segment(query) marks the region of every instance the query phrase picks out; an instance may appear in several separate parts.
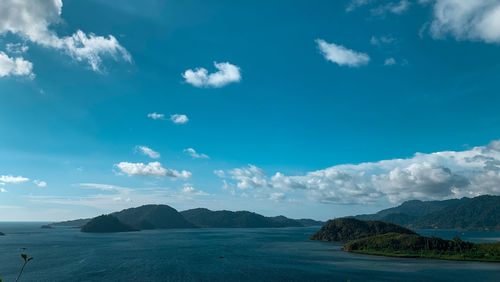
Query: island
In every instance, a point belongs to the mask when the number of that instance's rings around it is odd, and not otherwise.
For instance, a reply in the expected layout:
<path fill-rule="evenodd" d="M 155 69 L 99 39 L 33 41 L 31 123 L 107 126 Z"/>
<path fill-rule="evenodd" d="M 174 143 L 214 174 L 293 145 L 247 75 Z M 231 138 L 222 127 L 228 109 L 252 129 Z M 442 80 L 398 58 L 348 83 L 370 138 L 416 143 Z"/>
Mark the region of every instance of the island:
<path fill-rule="evenodd" d="M 5 236 L 5 234 L 1 232 L 0 231 L 0 236 Z"/>
<path fill-rule="evenodd" d="M 492 243 L 476 243 L 466 242 L 457 237 L 452 240 L 446 240 L 434 237 L 427 237 L 414 234 L 387 233 L 360 239 L 349 242 L 343 247 L 345 251 L 364 254 L 389 256 L 398 257 L 425 258 L 455 260 L 485 261 L 492 262 L 500 262 L 500 242 Z"/>
<path fill-rule="evenodd" d="M 417 234 L 414 232 L 401 226 L 391 223 L 379 221 L 365 221 L 352 218 L 337 218 L 339 219 L 330 220 L 317 232 L 310 237 L 311 240 L 348 242 L 349 241 L 367 237 L 391 232 L 405 234 Z"/>
<path fill-rule="evenodd" d="M 413 200 L 407 201 L 398 206 L 380 211 L 374 214 L 365 214 L 354 216 L 356 219 L 365 220 L 377 220 L 386 222 L 390 222 L 413 229 L 442 229 L 465 230 L 492 231 L 500 231 L 500 196 L 486 195 L 470 198 L 452 199 L 440 201 L 427 201 Z"/>
<path fill-rule="evenodd" d="M 476 243 L 466 242 L 457 237 L 452 240 L 447 240 L 439 238 L 422 236 L 409 229 L 395 224 L 379 221 L 365 221 L 353 218 L 338 218 L 340 219 L 330 220 L 317 232 L 310 237 L 311 240 L 332 241 L 347 243 L 342 247 L 344 251 L 363 254 L 402 257 L 442 259 L 451 260 L 466 260 L 496 262 L 500 262 L 500 242 L 492 243 Z"/>
<path fill-rule="evenodd" d="M 50 225 L 48 224 L 47 225 L 43 225 L 42 224 L 41 229 L 52 229 L 54 228 Z"/>
<path fill-rule="evenodd" d="M 161 204 L 157 205 L 151 204 L 127 209 L 109 214 L 119 220 L 119 222 L 137 230 L 168 229 L 205 228 L 270 228 L 293 227 L 299 227 L 322 226 L 324 222 L 308 219 L 293 219 L 283 216 L 267 217 L 253 212 L 245 211 L 214 211 L 204 208 L 199 208 L 187 210 L 180 212 L 170 206 Z M 75 227 L 82 228 L 98 218 L 87 218 L 53 223 L 41 228 L 58 227 Z"/>
<path fill-rule="evenodd" d="M 139 230 L 126 224 L 122 222 L 114 216 L 110 215 L 102 215 L 92 219 L 88 223 L 81 227 L 81 232 L 94 233 L 103 233 L 122 232 L 126 232 L 137 231 Z"/>

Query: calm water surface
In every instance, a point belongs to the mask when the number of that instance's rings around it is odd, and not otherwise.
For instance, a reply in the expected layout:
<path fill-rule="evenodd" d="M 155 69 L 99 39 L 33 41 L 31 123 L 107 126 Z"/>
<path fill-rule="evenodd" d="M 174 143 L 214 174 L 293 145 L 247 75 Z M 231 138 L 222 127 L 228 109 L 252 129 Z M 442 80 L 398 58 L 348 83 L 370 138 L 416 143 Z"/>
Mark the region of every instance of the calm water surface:
<path fill-rule="evenodd" d="M 108 234 L 88 234 L 72 228 L 40 229 L 40 223 L 0 223 L 0 230 L 7 236 L 0 236 L 0 276 L 6 282 L 14 280 L 22 262 L 19 255 L 25 247 L 27 253 L 35 258 L 26 268 L 21 281 L 348 281 L 500 281 L 500 263 L 442 261 L 438 260 L 393 258 L 352 254 L 341 251 L 341 244 L 309 241 L 308 237 L 320 228 L 246 229 L 161 230 Z M 458 235 L 463 239 L 479 242 L 499 240 L 500 232 L 462 232 L 442 230 L 419 230 L 421 234 L 449 238 Z"/>

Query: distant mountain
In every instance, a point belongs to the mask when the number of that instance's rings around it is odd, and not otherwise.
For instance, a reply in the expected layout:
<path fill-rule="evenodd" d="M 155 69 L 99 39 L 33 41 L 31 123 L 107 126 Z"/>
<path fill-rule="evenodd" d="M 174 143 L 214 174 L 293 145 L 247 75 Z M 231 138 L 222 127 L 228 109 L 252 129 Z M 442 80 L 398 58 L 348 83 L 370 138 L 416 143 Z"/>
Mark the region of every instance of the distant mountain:
<path fill-rule="evenodd" d="M 322 222 L 306 219 L 297 220 L 288 218 L 283 216 L 268 217 L 255 213 L 247 211 L 236 211 L 236 212 L 224 210 L 220 211 L 214 211 L 204 208 L 197 208 L 184 211 L 180 213 L 190 222 L 197 226 L 204 228 L 261 228 L 284 227 L 294 227 L 315 226 L 322 225 Z"/>
<path fill-rule="evenodd" d="M 175 209 L 167 205 L 146 205 L 135 208 L 131 208 L 116 212 L 111 214 L 124 223 L 141 230 L 154 229 L 188 228 L 195 228 L 196 226 L 190 222 L 189 222 Z"/>
<path fill-rule="evenodd" d="M 486 195 L 473 198 L 454 199 L 441 201 L 421 201 L 415 200 L 405 202 L 399 206 L 392 208 L 383 210 L 375 214 L 367 214 L 355 216 L 354 218 L 364 220 L 378 220 L 402 225 L 414 229 L 450 229 L 473 230 L 491 230 L 500 231 L 500 196 L 490 196 Z"/>
<path fill-rule="evenodd" d="M 79 219 L 66 221 L 53 223 L 49 224 L 52 226 L 67 227 L 80 227 L 84 225 L 90 221 L 91 219 L 92 218 L 89 218 L 85 219 Z"/>
<path fill-rule="evenodd" d="M 319 221 L 311 219 L 297 219 L 304 227 L 315 226 L 321 226 L 325 224 L 327 222 L 321 221 Z"/>
<path fill-rule="evenodd" d="M 452 205 L 433 213 L 424 216 L 417 219 L 408 225 L 409 227 L 417 229 L 432 229 L 430 228 L 447 229 L 476 230 L 496 231 L 500 230 L 500 196 L 490 196 L 486 195 L 473 198 L 467 201 Z"/>
<path fill-rule="evenodd" d="M 82 232 L 93 233 L 104 233 L 119 232 L 123 232 L 138 231 L 138 229 L 134 228 L 129 225 L 122 223 L 119 219 L 114 216 L 110 215 L 102 215 L 92 219 L 80 228 Z"/>
<path fill-rule="evenodd" d="M 247 211 L 213 211 L 203 208 L 198 208 L 184 211 L 180 213 L 172 207 L 165 205 L 146 205 L 134 208 L 131 208 L 109 214 L 115 217 L 122 223 L 139 230 L 156 229 L 185 228 L 234 228 L 293 227 L 322 226 L 324 222 L 308 219 L 291 219 L 284 216 L 266 217 L 259 214 Z M 79 219 L 49 224 L 53 226 L 82 227 L 93 219 Z"/>
<path fill-rule="evenodd" d="M 416 233 L 408 229 L 395 224 L 378 221 L 365 221 L 352 218 L 337 218 L 339 219 L 330 220 L 317 232 L 310 237 L 311 240 L 330 241 L 335 241 L 346 242 L 376 235 L 384 234 L 394 232 L 392 233 L 409 234 L 416 234 Z"/>
<path fill-rule="evenodd" d="M 377 220 L 388 221 L 393 222 L 399 224 L 406 224 L 410 222 L 419 217 L 435 212 L 452 205 L 468 201 L 470 198 L 463 198 L 461 199 L 453 199 L 441 201 L 427 201 L 413 200 L 404 202 L 400 205 L 396 207 L 391 208 L 380 211 L 375 214 L 368 214 L 358 215 L 354 217 L 362 220 Z"/>

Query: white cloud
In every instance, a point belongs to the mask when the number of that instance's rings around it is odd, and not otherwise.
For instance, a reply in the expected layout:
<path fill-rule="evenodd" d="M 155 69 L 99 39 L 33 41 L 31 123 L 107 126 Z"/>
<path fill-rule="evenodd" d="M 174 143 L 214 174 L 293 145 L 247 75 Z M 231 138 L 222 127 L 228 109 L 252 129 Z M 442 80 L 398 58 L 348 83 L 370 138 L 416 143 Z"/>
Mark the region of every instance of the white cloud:
<path fill-rule="evenodd" d="M 181 191 L 186 194 L 190 195 L 201 196 L 208 196 L 211 195 L 203 191 L 195 189 L 194 187 L 190 186 L 185 186 Z"/>
<path fill-rule="evenodd" d="M 38 180 L 34 180 L 33 183 L 39 187 L 46 187 L 47 185 L 48 184 L 44 181 Z"/>
<path fill-rule="evenodd" d="M 386 14 L 387 13 L 392 13 L 398 15 L 402 14 L 408 10 L 411 4 L 408 0 L 402 0 L 398 2 L 390 2 L 386 4 L 380 6 L 371 10 L 372 15 L 377 15 L 382 16 Z"/>
<path fill-rule="evenodd" d="M 367 54 L 354 51 L 355 50 L 348 49 L 343 46 L 332 43 L 328 43 L 321 39 L 317 39 L 316 42 L 321 53 L 326 60 L 336 63 L 341 66 L 345 66 L 356 67 L 368 64 L 370 60 L 370 58 Z"/>
<path fill-rule="evenodd" d="M 130 176 L 149 176 L 160 177 L 183 178 L 187 178 L 191 177 L 191 172 L 183 170 L 180 172 L 176 170 L 171 169 L 167 169 L 162 166 L 160 162 L 151 162 L 147 164 L 141 163 L 120 162 L 114 166 L 121 170 L 120 171 Z"/>
<path fill-rule="evenodd" d="M 395 59 L 391 57 L 392 58 L 388 58 L 384 61 L 384 65 L 387 66 L 391 66 L 396 64 L 396 60 Z"/>
<path fill-rule="evenodd" d="M 223 178 L 225 177 L 225 173 L 224 170 L 214 170 L 214 175 L 215 173 L 218 177 Z"/>
<path fill-rule="evenodd" d="M 286 194 L 281 192 L 274 192 L 269 195 L 269 199 L 272 200 L 273 200 L 277 201 L 282 200 L 286 198 Z"/>
<path fill-rule="evenodd" d="M 76 61 L 88 63 L 94 71 L 101 71 L 101 64 L 104 57 L 110 57 L 116 60 L 121 59 L 131 63 L 131 55 L 119 43 L 112 35 L 105 37 L 92 34 L 87 34 L 78 29 L 72 36 L 59 37 L 55 31 L 50 29 L 55 25 L 63 21 L 61 17 L 63 4 L 61 0 L 2 0 L 0 3 L 0 34 L 12 33 L 18 35 L 22 38 L 45 47 L 60 50 L 72 57 Z"/>
<path fill-rule="evenodd" d="M 171 115 L 170 119 L 173 123 L 178 124 L 184 124 L 188 122 L 189 120 L 189 119 L 186 115 L 182 114 L 174 114 L 172 115 Z"/>
<path fill-rule="evenodd" d="M 33 65 L 30 61 L 25 60 L 21 57 L 13 58 L 9 57 L 8 55 L 1 51 L 0 52 L 0 77 L 13 76 L 27 76 L 33 79 L 34 75 L 32 72 Z"/>
<path fill-rule="evenodd" d="M 211 158 L 207 155 L 202 153 L 201 154 L 196 152 L 193 148 L 188 148 L 182 151 L 186 153 L 193 158 L 202 159 L 207 159 Z"/>
<path fill-rule="evenodd" d="M 224 180 L 226 191 L 234 187 L 251 191 L 275 193 L 283 192 L 304 193 L 309 199 L 324 203 L 347 204 L 362 204 L 381 200 L 385 200 L 395 203 L 410 199 L 433 200 L 438 200 L 451 198 L 470 197 L 487 194 L 500 195 L 500 141 L 494 141 L 490 145 L 475 147 L 469 150 L 461 151 L 446 151 L 427 154 L 417 153 L 412 158 L 385 160 L 367 163 L 338 165 L 300 175 L 287 176 L 279 172 L 275 173 L 272 177 L 268 177 L 264 171 L 254 166 L 230 170 L 223 173 L 218 173 Z"/>
<path fill-rule="evenodd" d="M 199 87 L 222 87 L 230 83 L 237 82 L 241 80 L 240 68 L 239 67 L 228 62 L 220 63 L 214 62 L 214 66 L 219 71 L 209 74 L 205 68 L 196 68 L 195 70 L 189 69 L 185 71 L 182 75 L 186 82 L 194 86 Z"/>
<path fill-rule="evenodd" d="M 9 53 L 20 54 L 27 52 L 29 49 L 30 48 L 26 45 L 21 43 L 7 43 L 6 45 L 6 49 Z"/>
<path fill-rule="evenodd" d="M 11 175 L 4 175 L 0 176 L 0 182 L 6 183 L 10 183 L 17 184 L 29 181 L 29 178 L 24 177 L 20 176 L 15 177 Z"/>
<path fill-rule="evenodd" d="M 150 113 L 146 116 L 149 118 L 151 118 L 155 120 L 160 119 L 164 119 L 165 115 L 164 114 L 160 114 L 155 112 L 151 113 Z"/>
<path fill-rule="evenodd" d="M 500 43 L 500 1 L 494 0 L 435 0 L 433 3 L 433 19 L 430 25 L 431 34 L 436 38 L 442 38 L 449 34 L 459 40 L 470 40 L 483 41 L 489 43 Z"/>
<path fill-rule="evenodd" d="M 358 8 L 369 4 L 375 1 L 373 0 L 351 0 L 347 6 L 346 9 L 347 13 L 348 12 L 352 11 Z"/>
<path fill-rule="evenodd" d="M 383 44 L 390 44 L 395 42 L 396 40 L 396 38 L 389 36 L 382 36 L 378 37 L 372 36 L 370 40 L 370 43 L 373 45 L 379 45 L 379 46 Z"/>
<path fill-rule="evenodd" d="M 157 152 L 148 147 L 144 146 L 139 146 L 139 145 L 135 147 L 137 148 L 135 149 L 139 150 L 142 154 L 149 156 L 150 158 L 157 159 L 161 157 L 160 153 Z"/>

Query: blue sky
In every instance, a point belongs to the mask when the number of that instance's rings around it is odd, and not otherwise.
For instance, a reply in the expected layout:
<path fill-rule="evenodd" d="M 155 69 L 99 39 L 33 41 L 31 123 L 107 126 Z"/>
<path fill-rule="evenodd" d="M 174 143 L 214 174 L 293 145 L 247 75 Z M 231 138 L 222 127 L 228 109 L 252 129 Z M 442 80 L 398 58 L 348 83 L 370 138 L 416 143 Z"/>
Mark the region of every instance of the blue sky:
<path fill-rule="evenodd" d="M 323 219 L 372 212 L 412 199 L 432 200 L 500 193 L 500 128 L 498 75 L 500 71 L 500 3 L 496 1 L 436 0 L 270 1 L 122 1 L 118 4 L 103 0 L 81 1 L 72 0 L 30 1 L 0 0 L 0 220 L 58 220 L 86 217 L 148 203 L 164 203 L 180 210 L 195 207 L 237 210 L 246 209 L 266 214 Z"/>

